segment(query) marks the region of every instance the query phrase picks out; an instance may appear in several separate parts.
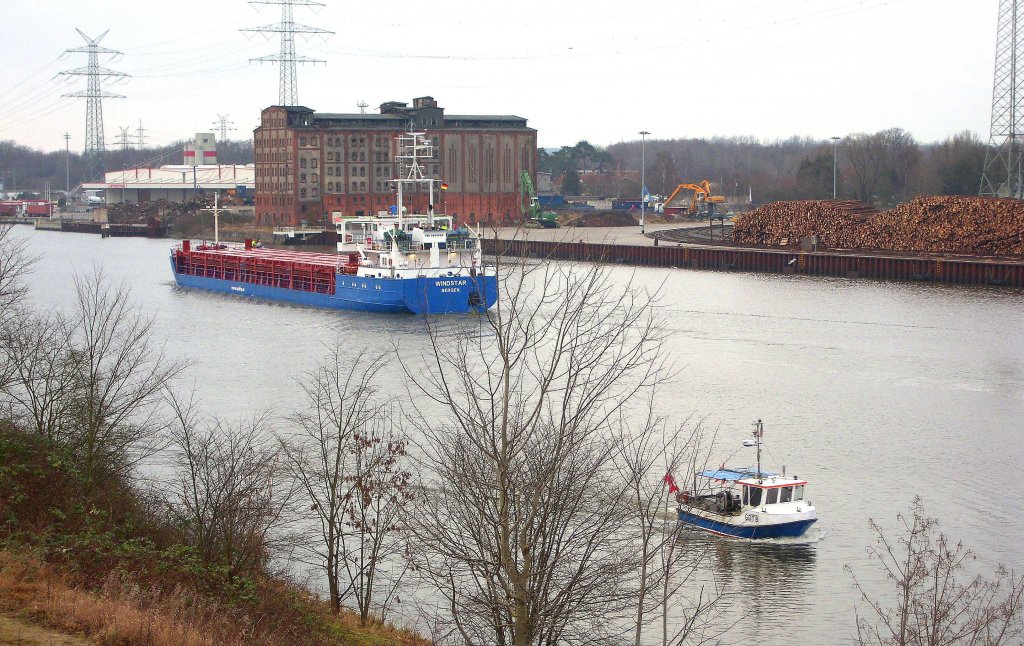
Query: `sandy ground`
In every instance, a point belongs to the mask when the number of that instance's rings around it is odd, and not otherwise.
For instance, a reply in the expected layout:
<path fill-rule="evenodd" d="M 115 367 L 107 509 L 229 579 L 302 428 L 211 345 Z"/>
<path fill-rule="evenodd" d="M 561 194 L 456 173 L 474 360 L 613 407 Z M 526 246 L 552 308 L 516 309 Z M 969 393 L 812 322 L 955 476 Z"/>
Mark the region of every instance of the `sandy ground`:
<path fill-rule="evenodd" d="M 83 638 L 66 635 L 33 625 L 20 619 L 0 614 L 0 646 L 94 646 L 92 642 Z"/>

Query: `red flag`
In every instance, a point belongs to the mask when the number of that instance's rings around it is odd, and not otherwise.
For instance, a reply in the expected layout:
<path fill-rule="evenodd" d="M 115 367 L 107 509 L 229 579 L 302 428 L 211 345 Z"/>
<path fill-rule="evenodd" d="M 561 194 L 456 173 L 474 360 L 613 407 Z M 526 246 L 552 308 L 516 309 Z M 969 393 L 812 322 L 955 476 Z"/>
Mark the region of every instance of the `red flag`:
<path fill-rule="evenodd" d="M 668 486 L 668 492 L 670 495 L 674 493 L 679 491 L 679 489 L 675 482 L 673 477 L 670 473 L 666 473 L 664 481 Z"/>
<path fill-rule="evenodd" d="M 440 189 L 443 191 L 448 190 L 449 187 L 447 183 L 442 182 L 440 185 Z"/>

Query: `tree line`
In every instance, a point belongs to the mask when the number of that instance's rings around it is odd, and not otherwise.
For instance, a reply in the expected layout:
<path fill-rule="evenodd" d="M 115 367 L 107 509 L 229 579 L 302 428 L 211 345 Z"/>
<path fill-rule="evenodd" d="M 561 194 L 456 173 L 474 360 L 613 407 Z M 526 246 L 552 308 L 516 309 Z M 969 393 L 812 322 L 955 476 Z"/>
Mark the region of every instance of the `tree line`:
<path fill-rule="evenodd" d="M 678 184 L 709 179 L 722 195 L 752 198 L 758 204 L 781 200 L 830 199 L 833 195 L 833 176 L 839 199 L 855 199 L 879 206 L 891 206 L 919 195 L 978 195 L 987 146 L 975 134 L 965 131 L 934 144 L 921 144 L 903 129 L 893 128 L 874 133 L 852 134 L 836 142 L 797 137 L 768 143 L 749 137 L 698 139 L 647 140 L 644 152 L 640 141 L 615 143 L 603 150 L 583 141 L 555 152 L 539 151 L 540 169 L 562 179 L 557 188 L 567 195 L 585 194 L 640 199 L 639 172 L 642 154 L 646 159 L 645 177 L 650 193 L 668 196 Z"/>
<path fill-rule="evenodd" d="M 14 445 L 28 446 L 45 456 L 39 468 L 0 460 L 0 538 L 20 537 L 40 549 L 68 550 L 68 532 L 122 536 L 143 525 L 164 550 L 186 550 L 201 564 L 236 582 L 291 562 L 308 565 L 333 611 L 353 607 L 363 624 L 388 617 L 422 593 L 441 603 L 415 605 L 432 643 L 513 645 L 718 643 L 727 629 L 717 616 L 730 598 L 714 579 L 700 576 L 707 549 L 661 515 L 669 501 L 665 472 L 687 479 L 711 460 L 706 431 L 699 423 L 674 423 L 657 412 L 657 391 L 674 373 L 663 347 L 666 331 L 656 294 L 614 281 L 608 265 L 575 266 L 498 257 L 503 299 L 480 321 L 423 320 L 431 344 L 418 355 L 391 349 L 351 354 L 332 347 L 312 370 L 295 376 L 305 399 L 293 412 L 230 421 L 204 415 L 195 397 L 180 387 L 188 365 L 168 357 L 153 334 L 153 321 L 134 307 L 128 288 L 97 271 L 75 279 L 75 307 L 69 312 L 40 311 L 29 304 L 24 277 L 34 262 L 24 241 L 3 230 L 0 246 L 0 458 Z M 988 578 L 968 578 L 964 570 L 970 553 L 936 533 L 917 506 L 903 533 L 892 539 L 879 529 L 881 547 L 874 550 L 896 583 L 893 603 L 865 593 L 858 643 L 901 644 L 1013 644 L 1022 635 L 1020 574 L 1000 569 Z M 379 375 L 396 365 L 408 386 L 408 393 L 385 393 Z M 148 487 L 139 468 L 159 458 L 165 467 Z M 60 487 L 38 474 L 61 473 Z"/>

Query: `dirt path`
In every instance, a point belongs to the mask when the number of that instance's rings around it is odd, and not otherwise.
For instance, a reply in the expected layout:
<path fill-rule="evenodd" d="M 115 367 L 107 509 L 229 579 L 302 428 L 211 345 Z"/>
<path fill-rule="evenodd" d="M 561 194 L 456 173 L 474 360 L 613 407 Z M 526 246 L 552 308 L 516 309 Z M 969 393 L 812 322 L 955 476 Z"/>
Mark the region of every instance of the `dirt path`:
<path fill-rule="evenodd" d="M 83 638 L 66 635 L 36 626 L 23 620 L 0 614 L 0 646 L 94 646 L 92 642 Z"/>

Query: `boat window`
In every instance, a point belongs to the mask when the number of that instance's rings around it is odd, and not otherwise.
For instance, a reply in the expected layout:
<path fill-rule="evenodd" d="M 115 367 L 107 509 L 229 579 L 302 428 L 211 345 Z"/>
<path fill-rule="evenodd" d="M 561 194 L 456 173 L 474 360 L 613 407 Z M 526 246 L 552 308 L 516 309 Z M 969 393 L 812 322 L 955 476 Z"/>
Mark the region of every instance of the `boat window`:
<path fill-rule="evenodd" d="M 749 497 L 749 504 L 755 507 L 759 506 L 761 502 L 763 490 L 759 488 L 755 487 L 751 487 Z"/>
<path fill-rule="evenodd" d="M 748 502 L 748 492 L 749 488 L 747 486 L 743 486 L 742 489 L 742 504 L 747 506 Z"/>
<path fill-rule="evenodd" d="M 793 501 L 799 501 L 803 500 L 804 494 L 804 485 L 796 485 L 794 488 L 794 492 Z"/>
<path fill-rule="evenodd" d="M 780 493 L 779 502 L 783 503 L 786 502 L 790 502 L 792 498 L 793 488 L 791 487 L 784 487 L 780 489 Z"/>
<path fill-rule="evenodd" d="M 768 489 L 766 497 L 766 504 L 773 504 L 777 503 L 778 497 L 778 489 Z"/>

